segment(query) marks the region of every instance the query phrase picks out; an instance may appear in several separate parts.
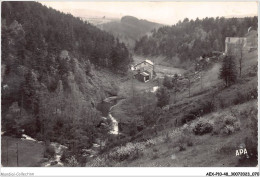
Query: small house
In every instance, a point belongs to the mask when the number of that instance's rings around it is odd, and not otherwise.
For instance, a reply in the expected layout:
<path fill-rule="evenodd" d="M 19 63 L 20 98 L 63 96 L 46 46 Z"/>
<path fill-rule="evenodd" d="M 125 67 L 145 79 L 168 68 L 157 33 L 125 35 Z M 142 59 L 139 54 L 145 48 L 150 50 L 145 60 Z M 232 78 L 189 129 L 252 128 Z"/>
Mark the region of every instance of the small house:
<path fill-rule="evenodd" d="M 147 82 L 151 79 L 153 78 L 154 70 L 154 64 L 153 62 L 149 60 L 144 60 L 146 61 L 143 61 L 133 66 L 132 69 L 133 70 L 135 71 L 135 78 L 136 78 L 141 81 L 143 82 Z"/>

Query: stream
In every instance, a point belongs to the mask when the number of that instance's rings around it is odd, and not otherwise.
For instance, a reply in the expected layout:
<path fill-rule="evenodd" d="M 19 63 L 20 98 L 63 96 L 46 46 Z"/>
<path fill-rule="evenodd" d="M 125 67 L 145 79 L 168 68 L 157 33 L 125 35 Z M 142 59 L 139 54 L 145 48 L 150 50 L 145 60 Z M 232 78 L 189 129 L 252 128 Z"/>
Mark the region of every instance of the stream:
<path fill-rule="evenodd" d="M 119 134 L 118 123 L 116 119 L 110 114 L 112 113 L 109 113 L 108 117 L 109 115 L 109 117 L 112 121 L 112 130 L 110 132 L 111 134 L 115 134 L 118 135 Z"/>
<path fill-rule="evenodd" d="M 118 97 L 113 96 L 115 97 L 109 97 L 102 101 L 99 105 L 98 111 L 99 110 L 102 112 L 104 119 L 108 119 L 107 118 L 111 119 L 112 124 L 110 125 L 112 126 L 110 132 L 110 134 L 119 135 L 119 132 L 118 121 L 112 116 L 111 111 L 114 106 L 116 106 L 117 103 L 119 99 L 118 98 Z M 61 162 L 61 158 L 63 151 L 67 149 L 67 147 L 56 142 L 52 142 L 51 141 L 50 146 L 54 147 L 55 153 L 54 157 L 44 160 L 46 161 L 42 163 L 41 166 L 46 167 L 62 167 L 65 165 Z M 98 144 L 93 143 L 93 144 L 92 148 L 88 149 L 84 149 L 84 152 L 85 150 L 87 156 L 91 158 L 95 156 L 98 153 L 100 145 Z M 22 134 L 22 136 L 21 140 L 26 141 L 33 141 L 36 143 L 44 143 L 41 141 L 39 141 L 25 134 Z M 5 132 L 1 132 L 2 137 L 3 136 Z"/>
<path fill-rule="evenodd" d="M 56 167 L 62 167 L 63 165 L 63 163 L 61 161 L 61 156 L 64 150 L 68 148 L 67 147 L 55 142 L 51 142 L 50 146 L 52 146 L 54 148 L 55 152 L 55 156 L 42 164 L 42 166 L 47 167 L 55 166 Z M 42 141 L 38 141 L 25 134 L 22 134 L 22 138 L 20 139 L 28 141 L 33 141 L 37 143 L 43 143 Z"/>
<path fill-rule="evenodd" d="M 119 133 L 118 121 L 112 116 L 111 111 L 113 108 L 113 107 L 117 105 L 119 99 L 117 98 L 119 97 L 114 96 L 113 97 L 109 97 L 105 99 L 100 103 L 98 104 L 97 109 L 102 112 L 102 115 L 107 118 L 111 119 L 112 122 L 111 127 L 112 125 L 111 129 L 110 134 L 118 135 Z"/>

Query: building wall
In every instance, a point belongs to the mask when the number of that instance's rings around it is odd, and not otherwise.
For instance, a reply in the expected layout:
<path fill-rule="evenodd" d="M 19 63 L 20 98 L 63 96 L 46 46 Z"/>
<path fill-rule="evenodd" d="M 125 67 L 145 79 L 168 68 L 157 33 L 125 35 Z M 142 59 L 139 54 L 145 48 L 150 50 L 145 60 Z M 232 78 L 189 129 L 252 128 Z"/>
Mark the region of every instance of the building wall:
<path fill-rule="evenodd" d="M 148 71 L 151 79 L 153 76 L 153 65 L 149 64 L 145 62 L 141 63 L 135 66 L 135 69 L 141 71 L 139 72 Z"/>
<path fill-rule="evenodd" d="M 231 53 L 233 55 L 239 54 L 238 53 L 241 49 L 241 44 L 242 46 L 242 50 L 244 50 L 247 43 L 247 38 L 231 37 L 226 37 L 225 44 L 225 53 L 228 54 L 226 53 Z"/>
<path fill-rule="evenodd" d="M 142 82 L 144 82 L 144 76 L 140 74 L 136 74 L 135 77 L 137 79 Z"/>

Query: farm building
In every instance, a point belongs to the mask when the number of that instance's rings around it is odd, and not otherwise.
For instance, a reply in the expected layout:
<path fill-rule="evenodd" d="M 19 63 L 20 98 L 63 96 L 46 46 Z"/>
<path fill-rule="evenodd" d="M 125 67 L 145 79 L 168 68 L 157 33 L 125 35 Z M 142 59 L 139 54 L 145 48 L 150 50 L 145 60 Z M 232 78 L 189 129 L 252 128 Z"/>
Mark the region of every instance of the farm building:
<path fill-rule="evenodd" d="M 241 50 L 241 48 L 243 52 L 248 51 L 246 52 L 251 52 L 249 51 L 253 50 L 257 49 L 257 43 L 258 35 L 257 31 L 253 30 L 251 30 L 244 36 L 246 37 L 226 37 L 225 44 L 225 54 L 230 53 L 233 55 L 234 55 L 238 54 Z"/>
<path fill-rule="evenodd" d="M 147 82 L 151 79 L 153 78 L 154 70 L 154 64 L 153 62 L 149 60 L 144 60 L 146 61 L 143 61 L 133 66 L 132 69 L 133 70 L 135 71 L 135 78 L 136 78 L 141 81 L 143 82 Z"/>
<path fill-rule="evenodd" d="M 237 55 L 235 54 L 239 53 L 239 49 L 240 51 L 242 46 L 242 50 L 246 45 L 247 41 L 247 39 L 243 37 L 226 37 L 225 44 L 225 51 L 226 55 L 228 53 L 232 55 Z"/>

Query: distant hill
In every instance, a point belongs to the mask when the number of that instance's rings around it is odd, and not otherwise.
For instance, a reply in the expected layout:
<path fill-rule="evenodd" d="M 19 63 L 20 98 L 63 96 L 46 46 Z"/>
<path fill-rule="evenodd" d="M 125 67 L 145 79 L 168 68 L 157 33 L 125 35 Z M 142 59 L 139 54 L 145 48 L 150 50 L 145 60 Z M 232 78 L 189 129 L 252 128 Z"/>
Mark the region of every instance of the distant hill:
<path fill-rule="evenodd" d="M 103 16 L 105 17 L 100 18 L 102 17 L 80 17 L 81 19 L 88 22 L 93 25 L 98 26 L 99 26 L 106 23 L 115 22 L 119 22 L 120 20 L 120 18 L 111 18 L 107 17 Z"/>
<path fill-rule="evenodd" d="M 136 40 L 137 40 L 142 36 L 147 34 L 154 29 L 156 29 L 164 25 L 140 19 L 132 16 L 123 16 L 120 21 L 114 21 L 98 25 L 99 28 L 108 32 L 119 38 L 119 40 L 125 43 L 128 47 L 129 48 L 133 48 L 134 45 Z"/>

